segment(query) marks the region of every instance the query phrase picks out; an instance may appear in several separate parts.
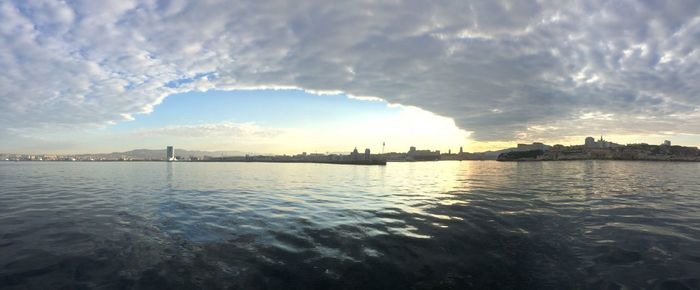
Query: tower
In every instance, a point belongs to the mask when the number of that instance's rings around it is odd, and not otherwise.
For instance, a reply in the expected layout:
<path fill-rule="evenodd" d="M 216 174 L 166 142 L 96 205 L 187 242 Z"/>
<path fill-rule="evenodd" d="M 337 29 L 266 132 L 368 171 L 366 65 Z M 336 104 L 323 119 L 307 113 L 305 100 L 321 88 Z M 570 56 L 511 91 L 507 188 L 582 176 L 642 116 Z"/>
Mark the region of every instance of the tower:
<path fill-rule="evenodd" d="M 167 146 L 166 149 L 166 160 L 169 161 L 175 161 L 175 155 L 173 146 Z"/>

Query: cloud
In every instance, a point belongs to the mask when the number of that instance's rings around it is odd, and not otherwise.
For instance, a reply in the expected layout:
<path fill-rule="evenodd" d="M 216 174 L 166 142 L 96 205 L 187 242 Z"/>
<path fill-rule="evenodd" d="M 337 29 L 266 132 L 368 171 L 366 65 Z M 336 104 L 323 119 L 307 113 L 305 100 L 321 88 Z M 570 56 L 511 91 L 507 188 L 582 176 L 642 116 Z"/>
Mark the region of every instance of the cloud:
<path fill-rule="evenodd" d="M 193 124 L 189 125 L 174 125 L 133 130 L 106 137 L 109 139 L 130 140 L 129 144 L 123 144 L 114 150 L 123 150 L 134 147 L 134 143 L 143 148 L 158 148 L 166 144 L 175 144 L 181 148 L 193 148 L 205 150 L 229 150 L 234 148 L 248 152 L 265 152 L 273 145 L 279 144 L 281 140 L 286 139 L 293 130 L 282 128 L 276 128 L 261 126 L 252 122 L 242 123 L 225 121 L 221 122 Z M 103 144 L 97 147 L 104 147 Z M 94 138 L 99 140 L 102 138 Z"/>
<path fill-rule="evenodd" d="M 158 128 L 142 129 L 132 133 L 136 137 L 168 137 L 191 138 L 242 138 L 246 139 L 257 138 L 272 138 L 281 134 L 282 130 L 261 127 L 253 123 L 219 122 L 221 123 L 213 123 L 190 125 L 175 125 Z"/>
<path fill-rule="evenodd" d="M 405 152 L 411 146 L 426 148 L 448 149 L 453 145 L 455 150 L 468 137 L 469 133 L 458 128 L 451 119 L 437 116 L 420 108 L 399 106 L 396 113 L 370 120 L 356 120 L 347 123 L 296 127 L 275 127 L 265 126 L 254 123 L 239 123 L 227 121 L 189 125 L 175 125 L 124 132 L 115 138 L 121 140 L 139 140 L 141 146 L 157 148 L 163 144 L 176 144 L 180 147 L 214 150 L 223 150 L 234 148 L 248 152 L 265 153 L 297 153 L 310 150 L 334 152 L 349 152 L 356 146 L 361 149 L 368 148 L 376 152 L 382 149 L 382 142 L 386 143 L 386 150 Z"/>
<path fill-rule="evenodd" d="M 532 128 L 556 127 L 560 130 L 538 130 L 537 137 L 551 140 L 580 134 L 591 121 L 580 116 L 609 116 L 615 120 L 603 120 L 595 124 L 620 134 L 668 131 L 697 134 L 700 98 L 700 2 L 691 0 L 667 1 L 503 1 L 482 0 L 439 3 L 413 1 L 332 3 L 321 1 L 143 1 L 1 1 L 0 6 L 0 67 L 4 68 L 0 78 L 0 130 L 96 126 L 127 120 L 137 114 L 148 113 L 170 94 L 192 90 L 290 87 L 319 92 L 340 91 L 365 98 L 381 98 L 389 102 L 418 107 L 452 119 L 476 140 L 493 141 L 513 140 L 533 132 Z"/>

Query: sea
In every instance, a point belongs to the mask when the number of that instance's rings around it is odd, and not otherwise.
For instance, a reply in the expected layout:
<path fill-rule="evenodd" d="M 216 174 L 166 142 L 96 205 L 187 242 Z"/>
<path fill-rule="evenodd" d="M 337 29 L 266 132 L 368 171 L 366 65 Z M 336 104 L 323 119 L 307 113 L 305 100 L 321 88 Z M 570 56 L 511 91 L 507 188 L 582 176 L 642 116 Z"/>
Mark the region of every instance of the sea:
<path fill-rule="evenodd" d="M 385 166 L 273 163 L 149 162 L 0 162 L 0 289 L 700 289 L 700 163 L 625 161 L 502 162 L 493 161 L 392 162 Z"/>

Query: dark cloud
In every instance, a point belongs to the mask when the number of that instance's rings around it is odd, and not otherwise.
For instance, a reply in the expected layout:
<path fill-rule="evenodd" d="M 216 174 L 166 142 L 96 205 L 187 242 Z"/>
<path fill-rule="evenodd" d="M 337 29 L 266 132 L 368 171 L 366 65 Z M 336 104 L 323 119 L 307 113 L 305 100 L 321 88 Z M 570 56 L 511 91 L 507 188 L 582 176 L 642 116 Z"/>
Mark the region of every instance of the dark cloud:
<path fill-rule="evenodd" d="M 394 103 L 416 106 L 454 119 L 461 128 L 472 132 L 476 140 L 510 140 L 539 128 L 559 124 L 558 130 L 535 130 L 540 138 L 559 138 L 583 133 L 560 125 L 573 126 L 581 116 L 606 116 L 605 129 L 621 134 L 666 131 L 694 134 L 700 103 L 700 9 L 699 1 L 510 1 L 370 1 L 341 3 L 293 1 L 118 1 L 3 1 L 0 5 L 0 42 L 0 65 L 4 71 L 0 76 L 1 128 L 15 130 L 40 127 L 97 125 L 127 119 L 134 114 L 150 112 L 166 95 L 187 90 L 224 89 L 272 86 L 295 87 L 319 91 L 338 90 L 359 96 L 376 96 Z M 634 131 L 627 125 L 635 119 Z"/>

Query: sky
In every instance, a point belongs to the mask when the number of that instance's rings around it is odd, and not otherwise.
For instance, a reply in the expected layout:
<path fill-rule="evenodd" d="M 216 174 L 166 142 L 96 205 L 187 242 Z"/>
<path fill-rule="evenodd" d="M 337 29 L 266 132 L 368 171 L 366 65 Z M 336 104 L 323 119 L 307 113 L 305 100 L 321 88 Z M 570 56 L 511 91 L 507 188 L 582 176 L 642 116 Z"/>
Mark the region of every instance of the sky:
<path fill-rule="evenodd" d="M 601 136 L 619 143 L 647 142 L 655 144 L 667 139 L 676 144 L 700 147 L 700 2 L 693 0 L 659 1 L 539 1 L 531 0 L 433 1 L 357 1 L 342 3 L 323 1 L 129 1 L 0 1 L 0 68 L 0 152 L 48 153 L 109 152 L 169 145 L 192 150 L 232 150 L 263 153 L 340 152 L 357 147 L 380 151 L 384 141 L 387 151 L 406 151 L 409 146 L 454 151 L 463 145 L 468 152 L 504 148 L 517 143 L 581 144 L 585 136 Z"/>

